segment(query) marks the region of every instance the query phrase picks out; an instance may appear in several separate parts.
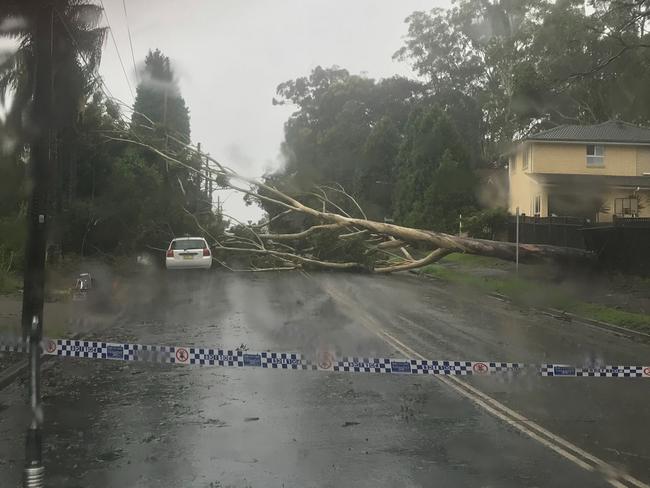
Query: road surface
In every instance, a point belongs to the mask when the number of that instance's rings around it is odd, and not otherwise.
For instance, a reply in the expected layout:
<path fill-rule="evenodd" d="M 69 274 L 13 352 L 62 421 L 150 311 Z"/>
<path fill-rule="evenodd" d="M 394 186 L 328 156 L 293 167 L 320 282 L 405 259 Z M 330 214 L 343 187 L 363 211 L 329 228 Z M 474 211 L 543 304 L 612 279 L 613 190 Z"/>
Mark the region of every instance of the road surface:
<path fill-rule="evenodd" d="M 47 487 L 342 487 L 593 487 L 650 486 L 650 381 L 639 379 L 543 378 L 534 375 L 449 378 L 196 367 L 53 358 L 44 374 Z M 207 345 L 310 353 L 327 348 L 341 355 L 534 362 L 649 364 L 650 346 L 610 332 L 533 314 L 493 299 L 410 276 L 381 277 L 344 274 L 270 274 L 240 275 L 213 273 L 209 275 L 177 275 L 171 281 L 157 275 L 130 285 L 128 299 L 114 325 L 93 332 L 93 338 L 156 344 Z M 16 383 L 0 391 L 0 486 L 18 486 L 23 458 L 22 446 L 26 416 L 24 386 Z"/>

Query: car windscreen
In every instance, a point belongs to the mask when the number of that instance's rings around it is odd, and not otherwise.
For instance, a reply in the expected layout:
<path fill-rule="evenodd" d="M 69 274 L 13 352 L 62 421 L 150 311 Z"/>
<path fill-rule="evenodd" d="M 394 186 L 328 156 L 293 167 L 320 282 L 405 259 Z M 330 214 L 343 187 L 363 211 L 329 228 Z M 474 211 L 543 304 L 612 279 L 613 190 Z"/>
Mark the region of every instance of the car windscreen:
<path fill-rule="evenodd" d="M 205 241 L 201 239 L 186 239 L 182 240 L 172 241 L 171 249 L 176 250 L 201 249 L 207 246 L 206 245 Z"/>

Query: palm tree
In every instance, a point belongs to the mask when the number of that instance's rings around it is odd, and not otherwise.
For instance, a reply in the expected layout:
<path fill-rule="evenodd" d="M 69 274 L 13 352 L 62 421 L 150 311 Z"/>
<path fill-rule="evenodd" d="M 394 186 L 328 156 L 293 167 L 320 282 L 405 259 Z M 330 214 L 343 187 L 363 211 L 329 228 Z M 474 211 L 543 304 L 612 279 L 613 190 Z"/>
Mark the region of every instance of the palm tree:
<path fill-rule="evenodd" d="M 77 122 L 87 99 L 98 87 L 98 78 L 95 73 L 100 63 L 102 48 L 108 29 L 99 25 L 104 10 L 90 0 L 49 0 L 52 12 L 53 115 L 53 123 L 56 145 L 55 167 L 56 180 L 51 191 L 55 214 L 60 214 L 65 204 L 74 198 L 76 187 L 76 163 L 74 154 Z M 29 116 L 34 86 L 35 62 L 35 23 L 47 0 L 4 0 L 0 9 L 0 37 L 12 39 L 16 42 L 16 50 L 4 57 L 0 56 L 0 104 L 6 113 L 5 133 L 16 142 L 15 146 L 18 151 L 30 142 L 30 131 Z"/>
<path fill-rule="evenodd" d="M 50 0 L 53 7 L 53 64 L 55 68 L 53 93 L 54 111 L 57 115 L 57 127 L 63 127 L 74 122 L 75 117 L 79 110 L 80 101 L 85 100 L 96 87 L 94 73 L 99 65 L 102 47 L 107 31 L 105 27 L 98 27 L 102 14 L 102 8 L 88 0 Z M 0 37 L 16 40 L 17 47 L 13 53 L 4 53 L 5 57 L 0 57 L 0 103 L 7 111 L 7 120 L 14 129 L 20 129 L 32 97 L 35 65 L 34 40 L 34 27 L 36 18 L 45 3 L 41 0 L 5 0 L 0 8 Z M 12 103 L 7 108 L 8 94 Z"/>

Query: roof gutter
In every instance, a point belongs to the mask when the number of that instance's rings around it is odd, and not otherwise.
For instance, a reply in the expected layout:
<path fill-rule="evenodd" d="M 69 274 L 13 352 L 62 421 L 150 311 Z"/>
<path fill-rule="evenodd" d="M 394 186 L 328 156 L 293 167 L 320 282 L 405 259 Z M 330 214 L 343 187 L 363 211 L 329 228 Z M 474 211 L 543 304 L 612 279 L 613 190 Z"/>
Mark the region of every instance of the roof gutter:
<path fill-rule="evenodd" d="M 576 144 L 594 144 L 596 145 L 601 144 L 614 145 L 637 146 L 650 146 L 650 142 L 635 142 L 631 141 L 629 142 L 611 141 L 605 140 L 582 140 L 540 139 L 529 138 L 524 140 L 524 142 L 545 143 L 549 143 Z"/>

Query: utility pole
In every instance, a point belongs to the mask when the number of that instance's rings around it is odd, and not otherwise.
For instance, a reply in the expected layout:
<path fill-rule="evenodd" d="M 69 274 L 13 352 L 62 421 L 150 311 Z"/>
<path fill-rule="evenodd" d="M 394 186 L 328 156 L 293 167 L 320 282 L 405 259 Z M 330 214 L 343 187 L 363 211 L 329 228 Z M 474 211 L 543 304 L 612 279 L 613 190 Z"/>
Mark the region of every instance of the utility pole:
<path fill-rule="evenodd" d="M 25 262 L 23 303 L 21 320 L 23 336 L 29 349 L 29 358 L 30 370 L 28 392 L 31 411 L 31 420 L 26 434 L 25 460 L 23 484 L 24 488 L 39 488 L 44 486 L 44 467 L 42 461 L 42 428 L 43 416 L 40 393 L 40 365 L 43 322 L 44 287 L 46 245 L 46 222 L 48 210 L 48 185 L 51 180 L 52 94 L 53 72 L 52 53 L 53 21 L 53 5 L 48 1 L 41 3 L 37 14 L 35 36 L 35 50 L 36 58 L 33 106 L 31 121 L 36 128 L 36 133 L 31 143 L 29 173 L 31 180 L 31 191 L 28 202 L 28 223 Z"/>
<path fill-rule="evenodd" d="M 213 183 L 212 174 L 211 170 L 210 165 L 209 155 L 206 154 L 206 173 L 208 176 L 208 192 L 210 199 L 212 199 L 213 189 Z"/>

